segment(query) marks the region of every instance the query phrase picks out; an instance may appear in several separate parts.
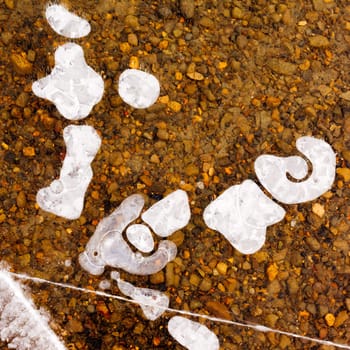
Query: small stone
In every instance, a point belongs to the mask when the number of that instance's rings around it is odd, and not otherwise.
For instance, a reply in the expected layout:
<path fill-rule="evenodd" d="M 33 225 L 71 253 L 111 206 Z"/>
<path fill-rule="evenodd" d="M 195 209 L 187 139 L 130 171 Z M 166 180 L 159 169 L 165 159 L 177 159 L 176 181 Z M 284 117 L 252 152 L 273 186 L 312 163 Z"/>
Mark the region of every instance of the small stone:
<path fill-rule="evenodd" d="M 128 43 L 133 46 L 137 46 L 138 44 L 138 38 L 136 34 L 132 33 L 131 33 L 129 34 L 128 35 Z"/>
<path fill-rule="evenodd" d="M 242 19 L 244 15 L 243 10 L 242 12 L 241 8 L 237 7 L 234 7 L 232 11 L 232 17 L 236 19 Z"/>
<path fill-rule="evenodd" d="M 297 68 L 297 65 L 294 64 L 283 60 L 281 59 L 273 58 L 275 59 L 271 59 L 268 63 L 268 67 L 269 65 L 270 69 L 279 74 L 286 75 L 290 75 L 294 74 Z"/>
<path fill-rule="evenodd" d="M 342 168 L 337 168 L 336 173 L 337 171 L 337 174 L 341 176 L 344 180 L 345 182 L 349 182 L 350 180 L 350 168 L 345 168 L 346 167 Z"/>
<path fill-rule="evenodd" d="M 327 313 L 325 316 L 325 320 L 328 326 L 331 327 L 334 325 L 335 321 L 335 316 L 331 313 Z"/>
<path fill-rule="evenodd" d="M 172 111 L 176 113 L 181 111 L 182 106 L 179 102 L 175 101 L 169 101 L 168 106 Z"/>
<path fill-rule="evenodd" d="M 189 19 L 193 17 L 194 16 L 195 6 L 194 0 L 180 0 L 180 10 L 183 16 L 187 19 Z"/>
<path fill-rule="evenodd" d="M 267 269 L 267 273 L 269 281 L 273 281 L 276 277 L 278 274 L 278 267 L 276 263 L 273 263 L 269 265 Z"/>
<path fill-rule="evenodd" d="M 25 207 L 27 202 L 26 200 L 26 196 L 24 191 L 20 191 L 17 196 L 16 201 L 17 205 L 19 208 L 23 208 Z"/>
<path fill-rule="evenodd" d="M 226 274 L 228 267 L 226 263 L 224 262 L 219 262 L 216 266 L 217 271 L 222 275 L 226 275 Z"/>
<path fill-rule="evenodd" d="M 309 38 L 309 40 L 310 46 L 318 48 L 325 48 L 329 46 L 329 40 L 325 37 L 321 35 L 316 35 Z"/>
<path fill-rule="evenodd" d="M 316 251 L 318 251 L 321 247 L 321 246 L 317 239 L 311 236 L 310 236 L 306 238 L 306 242 L 311 249 L 311 250 Z"/>
<path fill-rule="evenodd" d="M 206 309 L 207 307 L 208 311 L 214 314 L 214 316 L 229 320 L 231 320 L 231 314 L 230 312 L 225 305 L 219 302 L 213 301 L 208 301 L 206 304 Z"/>
<path fill-rule="evenodd" d="M 14 8 L 14 0 L 5 0 L 5 4 L 8 9 L 13 10 Z"/>
<path fill-rule="evenodd" d="M 71 319 L 68 321 L 67 328 L 68 330 L 73 333 L 80 333 L 84 331 L 84 328 L 82 324 L 79 320 L 75 319 Z"/>
<path fill-rule="evenodd" d="M 190 79 L 199 81 L 204 79 L 204 77 L 201 73 L 197 72 L 187 72 L 186 76 L 190 78 Z"/>
<path fill-rule="evenodd" d="M 28 146 L 29 147 L 24 147 L 23 150 L 23 155 L 28 157 L 32 157 L 35 156 L 35 151 L 34 147 Z"/>
<path fill-rule="evenodd" d="M 343 310 L 338 313 L 335 319 L 334 326 L 334 327 L 338 327 L 342 325 L 349 317 L 349 316 L 346 310 Z"/>
<path fill-rule="evenodd" d="M 130 44 L 127 42 L 123 42 L 119 44 L 119 48 L 122 53 L 129 53 L 131 49 Z"/>
<path fill-rule="evenodd" d="M 156 273 L 151 275 L 150 278 L 150 282 L 153 284 L 160 284 L 164 283 L 165 279 L 164 272 L 162 271 L 160 271 Z"/>
<path fill-rule="evenodd" d="M 347 91 L 341 94 L 340 95 L 341 98 L 346 100 L 349 101 L 350 101 L 350 91 Z"/>
<path fill-rule="evenodd" d="M 139 60 L 137 56 L 131 56 L 129 62 L 129 68 L 134 69 L 139 69 L 140 65 Z"/>
<path fill-rule="evenodd" d="M 139 28 L 139 22 L 137 17 L 133 15 L 127 15 L 124 20 L 125 25 L 126 25 L 132 28 L 137 29 Z"/>
<path fill-rule="evenodd" d="M 348 311 L 350 311 L 350 298 L 346 298 L 345 303 L 346 306 Z"/>
<path fill-rule="evenodd" d="M 212 282 L 210 278 L 204 277 L 206 278 L 203 278 L 199 286 L 199 290 L 204 291 L 202 292 L 207 292 L 211 289 L 212 285 Z"/>
<path fill-rule="evenodd" d="M 21 92 L 17 98 L 16 101 L 16 105 L 23 108 L 27 105 L 29 98 L 29 94 L 25 92 Z"/>
<path fill-rule="evenodd" d="M 206 16 L 202 17 L 199 21 L 199 24 L 204 27 L 210 29 L 212 29 L 214 26 L 215 25 L 213 20 Z"/>
<path fill-rule="evenodd" d="M 324 216 L 325 212 L 324 206 L 319 203 L 315 203 L 312 205 L 312 209 L 313 213 L 314 213 L 321 218 Z"/>
<path fill-rule="evenodd" d="M 33 69 L 32 63 L 29 62 L 27 58 L 25 53 L 20 53 L 22 54 L 12 54 L 10 57 L 11 62 L 16 73 L 23 75 L 32 73 Z"/>
<path fill-rule="evenodd" d="M 186 175 L 191 177 L 194 176 L 198 176 L 199 174 L 199 168 L 194 164 L 188 164 L 185 168 L 184 170 Z"/>

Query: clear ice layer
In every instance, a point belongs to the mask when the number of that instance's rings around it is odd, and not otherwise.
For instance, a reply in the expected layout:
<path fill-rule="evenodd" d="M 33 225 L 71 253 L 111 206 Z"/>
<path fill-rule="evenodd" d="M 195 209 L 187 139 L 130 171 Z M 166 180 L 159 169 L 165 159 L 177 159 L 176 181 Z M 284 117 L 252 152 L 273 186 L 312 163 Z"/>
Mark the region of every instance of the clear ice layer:
<path fill-rule="evenodd" d="M 186 318 L 179 316 L 174 316 L 169 320 L 168 325 L 168 330 L 172 337 L 178 341 L 184 347 L 189 350 L 219 350 L 220 345 L 217 336 L 205 326 L 197 322 L 192 321 Z"/>
<path fill-rule="evenodd" d="M 147 108 L 154 104 L 158 98 L 160 93 L 160 86 L 158 81 L 156 77 L 151 74 L 145 72 L 140 70 L 134 69 L 128 69 L 123 71 L 119 78 L 118 92 L 123 101 L 133 107 L 139 109 Z"/>
<path fill-rule="evenodd" d="M 232 186 L 225 191 L 206 207 L 203 214 L 204 220 L 207 226 L 222 233 L 232 245 L 243 254 L 253 254 L 264 245 L 267 226 L 274 224 L 282 220 L 285 214 L 285 210 L 266 196 L 258 186 L 252 180 L 247 180 L 238 185 Z"/>
<path fill-rule="evenodd" d="M 42 209 L 46 211 L 68 219 L 78 219 L 83 209 L 85 192 L 91 180 L 93 173 L 90 165 L 99 149 L 101 143 L 101 139 L 93 127 L 89 126 L 79 126 L 69 125 L 64 130 L 63 135 L 66 146 L 66 154 L 60 174 L 60 177 L 52 182 L 50 186 L 39 190 L 36 197 L 37 202 Z"/>
<path fill-rule="evenodd" d="M 178 230 L 179 230 L 187 225 L 190 219 L 191 213 L 186 192 L 182 190 L 176 190 L 152 206 L 142 214 L 142 218 L 153 230 L 159 237 L 167 237 Z"/>
<path fill-rule="evenodd" d="M 9 348 L 14 348 L 18 350 L 62 350 L 66 349 L 63 343 L 59 339 L 49 326 L 49 322 L 48 317 L 37 310 L 31 300 L 23 292 L 20 284 L 12 279 L 8 272 L 0 269 L 0 337 L 2 341 L 6 342 Z"/>
<path fill-rule="evenodd" d="M 308 172 L 308 164 L 302 157 L 296 156 L 288 157 L 284 158 L 271 155 L 262 155 L 257 158 L 255 162 L 255 171 L 258 178 L 261 183 L 271 194 L 275 198 L 282 203 L 291 204 L 301 203 L 315 199 L 330 189 L 335 179 L 336 159 L 336 155 L 329 144 L 322 140 L 307 136 L 299 138 L 296 142 L 296 148 L 312 163 L 312 172 L 307 178 Z M 287 174 L 297 180 L 302 182 L 293 182 L 287 178 Z"/>
<path fill-rule="evenodd" d="M 169 299 L 167 295 L 157 290 L 146 288 L 142 288 L 136 287 L 131 284 L 120 279 L 119 273 L 114 270 L 111 274 L 111 278 L 117 281 L 118 287 L 123 294 L 128 296 L 134 300 L 140 303 L 140 306 L 146 318 L 153 321 L 160 317 L 166 310 L 169 305 Z"/>
<path fill-rule="evenodd" d="M 58 48 L 55 53 L 55 66 L 49 75 L 32 83 L 32 90 L 36 96 L 50 100 L 64 117 L 70 120 L 78 120 L 86 117 L 91 111 L 94 106 L 101 100 L 104 90 L 104 83 L 102 77 L 86 64 L 84 57 L 83 49 L 79 45 L 72 43 L 66 43 Z"/>
<path fill-rule="evenodd" d="M 145 256 L 140 252 L 134 252 L 124 239 L 123 233 L 128 225 L 138 218 L 144 205 L 144 199 L 142 195 L 135 194 L 126 198 L 114 212 L 100 222 L 97 227 L 95 232 L 87 244 L 84 252 L 80 254 L 79 261 L 82 268 L 92 274 L 97 275 L 102 274 L 106 265 L 117 268 L 120 268 L 132 274 L 141 275 L 148 275 L 153 274 L 163 269 L 169 261 L 171 261 L 176 257 L 177 251 L 176 245 L 172 242 L 168 240 L 161 240 L 157 249 L 153 254 Z"/>
<path fill-rule="evenodd" d="M 89 23 L 84 19 L 70 12 L 64 7 L 61 5 L 52 5 L 47 7 L 45 15 L 48 22 L 51 27 L 57 34 L 70 38 L 80 38 L 85 36 L 90 33 L 91 27 Z"/>

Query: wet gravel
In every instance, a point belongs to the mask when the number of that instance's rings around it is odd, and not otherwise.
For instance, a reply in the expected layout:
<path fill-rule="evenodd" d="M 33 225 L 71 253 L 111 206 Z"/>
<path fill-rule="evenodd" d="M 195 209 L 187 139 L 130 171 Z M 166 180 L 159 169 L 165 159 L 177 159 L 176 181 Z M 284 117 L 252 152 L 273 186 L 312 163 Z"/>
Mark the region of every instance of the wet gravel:
<path fill-rule="evenodd" d="M 148 287 L 164 291 L 170 296 L 170 307 L 237 321 L 244 320 L 315 338 L 350 344 L 350 253 L 349 248 L 350 204 L 350 8 L 345 1 L 326 0 L 286 1 L 173 0 L 147 1 L 64 1 L 68 8 L 90 22 L 92 30 L 89 36 L 74 41 L 83 47 L 87 63 L 103 76 L 105 83 L 104 97 L 87 118 L 78 122 L 65 121 L 50 102 L 37 98 L 31 91 L 32 82 L 48 74 L 54 65 L 54 50 L 68 40 L 53 32 L 44 18 L 45 0 L 0 0 L 0 256 L 14 271 L 95 290 L 101 280 L 109 277 L 109 269 L 100 277 L 91 276 L 80 268 L 77 258 L 100 220 L 114 210 L 124 198 L 136 192 L 145 193 L 149 206 L 166 194 L 179 188 L 186 190 L 190 198 L 192 216 L 190 224 L 172 237 L 178 246 L 178 257 L 160 273 L 147 277 L 134 276 L 121 272 L 124 279 L 140 287 Z M 227 188 L 250 178 L 258 183 L 253 168 L 254 160 L 261 154 L 271 153 L 281 156 L 296 155 L 295 140 L 306 134 L 326 140 L 337 153 L 337 177 L 331 190 L 313 202 L 284 207 L 287 213 L 284 220 L 268 228 L 266 243 L 257 254 L 245 256 L 236 251 L 220 234 L 207 228 L 202 220 L 202 212 L 209 202 Z M 37 307 L 45 306 L 52 317 L 52 327 L 70 349 L 184 349 L 168 334 L 166 326 L 171 313 L 153 322 L 146 320 L 136 305 L 51 286 L 28 283 Z M 69 221 L 41 211 L 35 200 L 36 192 L 58 176 L 65 153 L 62 131 L 69 124 L 92 125 L 102 136 L 102 146 L 92 165 L 94 176 L 87 191 L 84 210 L 79 220 Z M 204 322 L 219 338 L 222 349 L 327 349 L 309 341 L 211 322 Z M 136 110 L 123 103 L 116 90 L 120 72 L 130 67 L 139 68 L 155 75 L 160 80 L 161 96 L 155 105 L 145 110 Z M 114 283 L 110 292 L 120 294 Z"/>

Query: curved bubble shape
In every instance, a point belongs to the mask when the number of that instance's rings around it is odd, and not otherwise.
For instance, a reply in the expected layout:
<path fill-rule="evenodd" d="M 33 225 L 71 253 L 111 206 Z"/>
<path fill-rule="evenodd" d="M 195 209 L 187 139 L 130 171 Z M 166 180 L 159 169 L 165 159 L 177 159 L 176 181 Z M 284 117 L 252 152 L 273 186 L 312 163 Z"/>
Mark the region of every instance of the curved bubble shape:
<path fill-rule="evenodd" d="M 214 350 L 218 350 L 220 346 L 219 341 L 216 335 L 205 326 L 197 322 L 192 321 L 186 318 L 179 316 L 174 316 L 169 320 L 168 325 L 168 330 L 172 337 L 175 339 L 188 350 L 202 350 L 207 349 Z"/>
<path fill-rule="evenodd" d="M 256 174 L 261 183 L 271 194 L 275 198 L 282 203 L 291 204 L 301 203 L 315 199 L 330 189 L 335 179 L 336 161 L 336 156 L 330 145 L 324 141 L 313 137 L 306 136 L 299 138 L 296 142 L 296 148 L 309 159 L 312 165 L 312 172 L 306 180 L 299 182 L 292 182 L 287 177 L 287 172 L 297 180 L 301 180 L 307 176 L 308 172 L 308 167 L 307 163 L 302 157 L 296 156 L 288 157 L 284 158 L 271 155 L 262 155 L 257 158 L 254 165 Z"/>
<path fill-rule="evenodd" d="M 95 129 L 90 126 L 81 126 L 69 125 L 63 130 L 63 135 L 66 146 L 66 155 L 60 173 L 60 177 L 52 182 L 49 187 L 46 187 L 39 190 L 36 197 L 37 202 L 43 210 L 68 219 L 78 219 L 83 209 L 85 193 L 93 175 L 91 164 L 101 145 L 101 140 Z"/>
<path fill-rule="evenodd" d="M 118 92 L 123 101 L 133 107 L 138 109 L 142 109 L 147 108 L 154 104 L 158 98 L 160 93 L 160 85 L 156 77 L 146 72 L 140 70 L 134 69 L 128 69 L 123 71 L 119 78 Z"/>
<path fill-rule="evenodd" d="M 36 96 L 47 99 L 53 103 L 61 114 L 67 119 L 72 120 L 77 120 L 85 118 L 91 111 L 94 106 L 101 100 L 104 90 L 104 83 L 102 77 L 86 64 L 84 57 L 83 49 L 79 45 L 72 43 L 67 43 L 57 48 L 55 55 L 55 66 L 49 75 L 32 83 L 32 90 Z"/>
<path fill-rule="evenodd" d="M 161 316 L 166 310 L 169 305 L 169 297 L 165 294 L 157 290 L 146 288 L 142 288 L 136 287 L 131 284 L 120 279 L 120 274 L 115 271 L 111 271 L 111 278 L 117 281 L 118 287 L 121 292 L 136 301 L 140 303 L 140 306 L 146 318 L 153 321 Z"/>
<path fill-rule="evenodd" d="M 68 11 L 64 6 L 56 4 L 48 6 L 45 13 L 46 18 L 48 22 L 51 27 L 56 33 L 69 38 L 80 38 L 85 36 L 90 33 L 91 27 L 89 23 L 84 19 Z"/>
<path fill-rule="evenodd" d="M 242 184 L 232 186 L 225 191 L 206 207 L 203 214 L 204 220 L 207 226 L 223 234 L 237 250 L 244 254 L 253 254 L 264 245 L 267 226 L 271 225 L 278 222 L 283 219 L 285 213 L 284 209 L 267 197 L 257 185 L 252 180 L 245 180 Z"/>
<path fill-rule="evenodd" d="M 149 209 L 142 214 L 142 218 L 153 230 L 159 237 L 167 237 L 176 231 L 184 227 L 188 224 L 191 215 L 188 201 L 188 197 L 185 191 L 181 190 L 176 190 L 168 195 L 164 198 L 150 207 Z"/>
<path fill-rule="evenodd" d="M 175 244 L 167 239 L 160 242 L 158 248 L 152 255 L 144 256 L 140 253 L 132 250 L 124 239 L 122 234 L 125 228 L 133 221 L 139 217 L 144 204 L 143 195 L 135 194 L 126 198 L 116 210 L 110 215 L 102 220 L 98 225 L 95 232 L 89 241 L 84 252 L 79 257 L 80 264 L 84 269 L 92 274 L 97 275 L 102 274 L 106 265 L 117 268 L 120 268 L 130 273 L 140 275 L 147 275 L 155 273 L 163 269 L 169 261 L 173 260 L 178 252 Z"/>

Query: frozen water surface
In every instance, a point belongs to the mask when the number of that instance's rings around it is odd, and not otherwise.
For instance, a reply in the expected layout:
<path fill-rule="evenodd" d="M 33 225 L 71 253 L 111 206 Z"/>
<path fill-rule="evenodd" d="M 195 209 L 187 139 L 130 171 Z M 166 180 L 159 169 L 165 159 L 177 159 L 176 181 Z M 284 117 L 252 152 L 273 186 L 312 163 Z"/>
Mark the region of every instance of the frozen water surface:
<path fill-rule="evenodd" d="M 122 293 L 128 296 L 134 300 L 140 303 L 140 307 L 141 307 L 146 318 L 153 321 L 161 316 L 169 305 L 169 297 L 165 294 L 157 290 L 146 288 L 142 288 L 136 287 L 131 284 L 120 279 L 119 273 L 114 270 L 111 274 L 111 278 L 117 281 L 118 287 Z"/>
<path fill-rule="evenodd" d="M 173 316 L 169 321 L 168 326 L 168 330 L 172 337 L 174 337 L 178 342 L 189 350 L 218 350 L 220 346 L 218 339 L 215 334 L 211 331 L 205 326 L 197 322 L 192 321 L 186 318 L 179 316 Z"/>
<path fill-rule="evenodd" d="M 308 167 L 307 163 L 302 157 L 296 156 L 283 158 L 271 155 L 262 155 L 257 158 L 255 162 L 255 171 L 258 178 L 262 185 L 271 193 L 273 197 L 283 203 L 290 204 L 300 203 L 313 200 L 315 199 L 330 189 L 335 179 L 336 157 L 334 152 L 329 144 L 322 140 L 307 136 L 298 139 L 296 143 L 296 148 L 308 158 L 312 165 L 312 172 L 308 178 L 304 180 L 308 173 Z M 287 173 L 297 180 L 303 180 L 300 182 L 296 182 L 290 181 L 287 177 Z"/>
<path fill-rule="evenodd" d="M 283 219 L 285 213 L 284 209 L 267 197 L 257 185 L 252 180 L 247 180 L 239 185 L 231 186 L 206 207 L 203 214 L 204 220 L 208 227 L 218 231 L 224 235 L 237 250 L 244 254 L 253 254 L 263 246 L 265 239 L 267 226 L 271 225 L 278 222 Z"/>
<path fill-rule="evenodd" d="M 126 198 L 114 212 L 100 222 L 97 227 L 95 232 L 89 241 L 84 252 L 79 257 L 79 262 L 84 269 L 92 274 L 98 275 L 102 274 L 106 265 L 117 268 L 120 268 L 130 273 L 140 275 L 149 275 L 157 272 L 163 269 L 169 261 L 171 261 L 176 257 L 177 251 L 176 245 L 172 242 L 168 240 L 163 240 L 159 243 L 158 248 L 153 254 L 145 256 L 140 252 L 134 252 L 123 238 L 123 232 L 129 224 L 139 217 L 144 204 L 143 195 L 135 194 Z"/>
<path fill-rule="evenodd" d="M 50 75 L 36 81 L 32 85 L 32 90 L 36 96 L 47 99 L 54 103 L 59 112 L 66 118 L 70 120 L 78 120 L 86 117 L 91 111 L 94 106 L 101 100 L 104 90 L 104 83 L 102 77 L 86 64 L 84 57 L 83 49 L 79 45 L 72 43 L 66 43 L 58 48 L 55 53 L 55 66 Z"/>
<path fill-rule="evenodd" d="M 53 30 L 57 33 L 63 36 L 70 38 L 80 38 L 85 36 L 90 33 L 91 27 L 89 23 L 84 19 L 70 12 L 64 7 L 61 5 L 52 5 L 47 7 L 45 15 L 48 22 Z"/>
<path fill-rule="evenodd" d="M 140 109 L 147 108 L 154 104 L 158 98 L 160 93 L 160 86 L 158 81 L 155 76 L 140 70 L 134 69 L 128 69 L 123 71 L 119 78 L 119 82 L 118 91 L 120 96 L 124 102 L 135 108 Z"/>
<path fill-rule="evenodd" d="M 167 237 L 176 231 L 184 227 L 188 224 L 191 215 L 188 201 L 188 197 L 185 191 L 181 190 L 176 190 L 168 195 L 160 201 L 155 204 L 142 214 L 142 218 L 154 231 L 159 237 Z"/>
<path fill-rule="evenodd" d="M 0 270 L 0 337 L 2 341 L 7 342 L 9 348 L 14 348 L 18 350 L 62 350 L 66 349 L 64 345 L 48 325 L 48 317 L 37 310 L 32 302 L 23 292 L 20 284 L 12 279 L 10 275 L 5 270 Z"/>
<path fill-rule="evenodd" d="M 80 216 L 83 209 L 85 192 L 91 180 L 93 173 L 90 165 L 99 149 L 101 143 L 101 139 L 93 127 L 89 126 L 79 126 L 69 125 L 64 130 L 63 135 L 66 146 L 66 154 L 60 174 L 59 179 L 53 181 L 50 186 L 39 190 L 36 197 L 39 206 L 44 210 L 68 219 L 76 219 Z"/>

